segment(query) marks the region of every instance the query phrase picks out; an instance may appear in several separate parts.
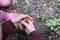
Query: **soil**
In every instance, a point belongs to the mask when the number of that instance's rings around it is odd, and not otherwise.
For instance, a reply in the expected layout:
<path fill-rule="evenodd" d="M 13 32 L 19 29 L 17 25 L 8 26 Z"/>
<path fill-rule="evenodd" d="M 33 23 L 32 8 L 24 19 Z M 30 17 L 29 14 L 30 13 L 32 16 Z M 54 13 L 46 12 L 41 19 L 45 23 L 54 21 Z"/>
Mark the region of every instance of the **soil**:
<path fill-rule="evenodd" d="M 33 17 L 34 19 L 34 23 L 35 27 L 40 35 L 42 36 L 42 40 L 60 40 L 60 30 L 57 30 L 58 34 L 59 35 L 54 35 L 54 33 L 53 31 L 51 35 L 51 31 L 44 25 L 44 20 L 40 20 L 37 18 L 39 18 L 41 14 L 46 14 L 47 15 L 45 20 L 48 20 L 52 18 L 50 17 L 55 18 L 56 18 L 60 17 L 60 15 L 57 13 L 56 13 L 58 8 L 57 5 L 58 4 L 57 0 L 50 0 L 47 4 L 46 1 L 48 0 L 11 0 L 11 5 L 9 7 L 5 8 L 2 7 L 1 10 L 3 10 L 7 12 L 10 12 L 22 14 L 27 14 Z M 58 14 L 59 16 L 57 16 Z"/>

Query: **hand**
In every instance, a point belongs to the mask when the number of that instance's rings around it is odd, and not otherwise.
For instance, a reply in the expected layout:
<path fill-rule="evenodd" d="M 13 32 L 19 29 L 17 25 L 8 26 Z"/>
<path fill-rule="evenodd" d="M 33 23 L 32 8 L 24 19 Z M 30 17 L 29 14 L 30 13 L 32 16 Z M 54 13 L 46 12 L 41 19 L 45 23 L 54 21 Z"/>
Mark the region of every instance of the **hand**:
<path fill-rule="evenodd" d="M 22 20 L 23 18 L 23 20 L 27 18 L 28 19 L 32 22 L 33 22 L 33 18 L 28 15 L 24 14 L 21 14 L 12 19 L 10 20 L 15 24 L 17 24 L 21 22 Z"/>
<path fill-rule="evenodd" d="M 21 25 L 22 24 L 27 28 L 25 30 L 28 35 L 32 32 L 36 30 L 33 24 L 33 21 L 32 23 L 29 19 L 27 24 L 25 21 L 21 21 Z M 22 28 L 22 25 L 19 26 Z"/>

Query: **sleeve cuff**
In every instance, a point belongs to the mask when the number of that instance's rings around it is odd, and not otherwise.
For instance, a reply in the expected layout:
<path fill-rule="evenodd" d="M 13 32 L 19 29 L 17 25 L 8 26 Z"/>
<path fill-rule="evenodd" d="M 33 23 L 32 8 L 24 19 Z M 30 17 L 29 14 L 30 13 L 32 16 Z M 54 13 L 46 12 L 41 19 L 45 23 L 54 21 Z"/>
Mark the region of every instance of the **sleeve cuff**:
<path fill-rule="evenodd" d="M 34 36 L 39 33 L 36 32 L 38 31 L 32 31 L 34 32 L 31 32 L 29 36 L 32 37 L 30 36 Z"/>
<path fill-rule="evenodd" d="M 29 39 L 36 40 L 41 40 L 41 38 L 37 31 L 32 31 L 34 32 L 31 32 L 29 36 L 31 38 Z"/>
<path fill-rule="evenodd" d="M 11 20 L 7 21 L 2 24 L 2 30 L 5 30 L 8 34 L 9 32 L 10 31 L 15 27 L 13 23 L 12 24 Z"/>

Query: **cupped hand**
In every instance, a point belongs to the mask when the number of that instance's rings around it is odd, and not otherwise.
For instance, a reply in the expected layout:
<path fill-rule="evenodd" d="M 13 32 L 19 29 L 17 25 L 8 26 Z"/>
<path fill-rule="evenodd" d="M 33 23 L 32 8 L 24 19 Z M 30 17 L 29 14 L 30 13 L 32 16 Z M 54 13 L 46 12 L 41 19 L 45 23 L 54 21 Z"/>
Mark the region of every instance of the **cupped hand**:
<path fill-rule="evenodd" d="M 27 18 L 28 19 L 32 22 L 33 22 L 33 18 L 28 15 L 24 14 L 21 14 L 17 16 L 10 20 L 15 24 L 18 24 L 19 23 L 23 20 Z"/>
<path fill-rule="evenodd" d="M 24 21 L 26 20 L 22 21 L 21 20 L 20 29 L 21 28 L 24 29 L 22 28 L 23 26 L 24 25 L 26 28 L 25 30 L 28 35 L 32 32 L 37 30 L 35 28 L 33 23 L 33 21 L 32 23 L 29 19 L 27 24 L 27 22 Z M 21 24 L 23 24 L 22 26 Z"/>

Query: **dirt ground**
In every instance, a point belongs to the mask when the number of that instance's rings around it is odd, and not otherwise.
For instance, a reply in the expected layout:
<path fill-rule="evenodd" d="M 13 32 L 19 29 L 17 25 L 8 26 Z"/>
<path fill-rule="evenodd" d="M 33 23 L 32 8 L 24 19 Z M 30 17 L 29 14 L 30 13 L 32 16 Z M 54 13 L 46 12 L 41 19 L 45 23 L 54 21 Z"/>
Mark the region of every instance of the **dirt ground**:
<path fill-rule="evenodd" d="M 22 14 L 27 14 L 33 17 L 35 22 L 34 23 L 35 26 L 38 32 L 42 37 L 42 40 L 60 40 L 60 37 L 56 37 L 56 35 L 53 36 L 55 37 L 50 38 L 52 37 L 48 36 L 49 35 L 45 32 L 47 31 L 51 31 L 49 30 L 48 30 L 46 26 L 44 24 L 42 20 L 41 22 L 37 19 L 41 16 L 40 15 L 45 13 L 47 15 L 46 20 L 49 20 L 51 18 L 49 17 L 54 17 L 55 13 L 56 15 L 57 6 L 58 2 L 57 4 L 57 0 L 50 0 L 49 3 L 44 3 L 47 1 L 45 0 L 46 1 L 42 0 L 11 0 L 11 5 L 9 7 L 5 8 L 2 7 L 1 10 L 3 10 L 7 12 L 10 12 Z"/>

